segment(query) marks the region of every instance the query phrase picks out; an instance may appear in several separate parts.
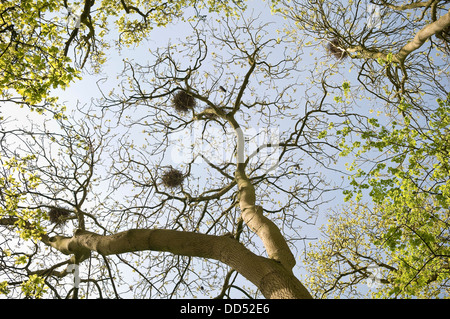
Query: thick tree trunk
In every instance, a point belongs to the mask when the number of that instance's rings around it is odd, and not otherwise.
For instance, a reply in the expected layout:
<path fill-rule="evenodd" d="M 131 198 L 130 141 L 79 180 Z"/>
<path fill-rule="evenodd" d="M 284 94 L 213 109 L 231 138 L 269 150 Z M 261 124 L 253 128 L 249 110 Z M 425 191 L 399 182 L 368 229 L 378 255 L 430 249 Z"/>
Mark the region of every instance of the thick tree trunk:
<path fill-rule="evenodd" d="M 255 189 L 245 172 L 244 139 L 243 133 L 232 114 L 222 114 L 232 126 L 236 133 L 237 143 L 237 168 L 235 174 L 235 178 L 239 191 L 239 203 L 242 214 L 242 218 L 249 228 L 257 234 L 262 241 L 269 258 L 265 258 L 254 254 L 234 238 L 226 236 L 218 236 L 170 230 L 144 229 L 135 229 L 126 231 L 113 235 L 103 236 L 80 229 L 72 238 L 57 236 L 50 238 L 43 238 L 44 242 L 66 254 L 74 254 L 76 260 L 82 260 L 88 257 L 91 251 L 95 251 L 102 255 L 109 255 L 148 250 L 172 253 L 178 255 L 213 259 L 221 261 L 234 269 L 258 287 L 266 298 L 289 298 L 302 299 L 311 298 L 310 293 L 293 274 L 292 269 L 295 264 L 295 259 L 280 230 L 271 220 L 263 215 L 263 207 L 256 205 L 256 198 Z"/>
<path fill-rule="evenodd" d="M 95 251 L 102 255 L 109 255 L 146 250 L 168 252 L 179 255 L 207 258 L 218 260 L 233 268 L 258 287 L 266 298 L 281 298 L 310 299 L 311 295 L 296 277 L 280 263 L 274 260 L 255 255 L 235 239 L 227 236 L 216 236 L 170 230 L 148 229 L 133 229 L 113 235 L 105 236 L 86 231 L 77 231 L 73 237 L 56 236 L 51 238 L 42 238 L 46 243 L 65 254 L 78 256 L 80 260 L 87 258 L 89 251 Z"/>
<path fill-rule="evenodd" d="M 445 15 L 441 16 L 438 20 L 426 26 L 419 31 L 411 41 L 407 44 L 396 54 L 394 58 L 394 62 L 398 62 L 403 63 L 406 58 L 410 53 L 419 48 L 424 44 L 427 39 L 443 30 L 448 27 L 450 27 L 450 11 L 445 14 Z"/>

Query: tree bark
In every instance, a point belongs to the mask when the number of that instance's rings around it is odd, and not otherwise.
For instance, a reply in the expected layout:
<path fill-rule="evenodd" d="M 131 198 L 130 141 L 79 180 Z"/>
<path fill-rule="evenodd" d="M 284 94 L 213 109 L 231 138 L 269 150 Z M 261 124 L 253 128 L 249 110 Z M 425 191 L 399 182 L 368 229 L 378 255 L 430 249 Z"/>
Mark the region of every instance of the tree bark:
<path fill-rule="evenodd" d="M 131 229 L 114 235 L 104 236 L 87 231 L 79 230 L 71 237 L 56 236 L 42 239 L 45 243 L 65 254 L 79 256 L 79 261 L 85 260 L 91 251 L 95 251 L 104 256 L 146 250 L 168 252 L 178 255 L 206 258 L 218 260 L 230 266 L 258 287 L 266 298 L 277 299 L 310 299 L 311 295 L 298 279 L 291 272 L 278 262 L 274 260 L 255 255 L 235 239 L 227 236 L 217 236 L 171 230 L 155 229 Z"/>

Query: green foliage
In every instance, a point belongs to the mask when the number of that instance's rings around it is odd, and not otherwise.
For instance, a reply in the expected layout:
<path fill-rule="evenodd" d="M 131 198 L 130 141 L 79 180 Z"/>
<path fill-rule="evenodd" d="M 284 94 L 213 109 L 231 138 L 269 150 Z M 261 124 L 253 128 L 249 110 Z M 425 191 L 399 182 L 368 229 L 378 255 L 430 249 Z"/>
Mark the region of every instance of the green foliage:
<path fill-rule="evenodd" d="M 443 228 L 429 223 L 427 231 L 416 229 L 413 237 L 411 232 L 408 240 L 406 240 L 407 235 L 400 225 L 385 215 L 388 207 L 382 206 L 372 209 L 365 204 L 350 202 L 350 204 L 331 215 L 326 225 L 321 228 L 324 238 L 310 245 L 310 249 L 302 261 L 307 269 L 308 274 L 306 282 L 316 298 L 341 297 L 348 297 L 405 298 L 416 297 L 425 298 L 448 297 L 449 293 L 446 283 L 449 278 L 448 253 L 448 246 L 444 247 L 442 239 L 438 244 L 434 239 Z M 373 279 L 379 280 L 375 285 L 371 285 Z M 377 270 L 375 279 L 373 269 Z M 425 247 L 425 241 L 429 247 Z M 398 245 L 399 240 L 403 242 Z"/>
<path fill-rule="evenodd" d="M 372 264 L 374 260 L 382 261 L 382 255 L 380 250 L 374 248 L 370 241 L 377 239 L 375 231 L 377 223 L 376 216 L 360 204 L 356 204 L 343 209 L 329 217 L 328 223 L 320 227 L 324 237 L 311 245 L 302 262 L 307 269 L 308 275 L 305 281 L 315 298 L 340 297 L 360 297 L 358 290 L 353 288 L 353 284 L 365 284 L 368 276 L 366 267 Z"/>
<path fill-rule="evenodd" d="M 37 298 L 42 298 L 46 290 L 45 282 L 43 278 L 38 276 L 39 275 L 31 275 L 27 281 L 23 283 L 22 283 L 21 287 L 22 291 L 26 297 Z"/>
<path fill-rule="evenodd" d="M 2 294 L 7 295 L 9 292 L 8 285 L 7 281 L 2 281 L 4 282 L 0 282 L 0 295 Z"/>
<path fill-rule="evenodd" d="M 47 97 L 52 89 L 65 88 L 72 82 L 80 78 L 80 70 L 89 60 L 94 71 L 99 71 L 101 66 L 106 60 L 106 54 L 112 40 L 106 38 L 111 32 L 113 22 L 119 35 L 118 39 L 112 39 L 118 47 L 136 45 L 149 36 L 150 31 L 156 27 L 163 27 L 177 19 L 181 19 L 184 12 L 189 8 L 194 7 L 198 10 L 206 9 L 210 12 L 222 12 L 227 15 L 234 14 L 234 9 L 245 6 L 242 0 L 215 1 L 181 0 L 171 2 L 156 0 L 148 1 L 138 0 L 116 1 L 108 0 L 92 1 L 89 6 L 89 1 L 29 0 L 13 0 L 0 2 L 0 9 L 2 20 L 2 31 L 0 35 L 0 94 L 7 100 L 19 93 L 28 104 L 37 104 Z M 194 15 L 193 19 L 199 18 Z"/>
<path fill-rule="evenodd" d="M 392 121 L 389 126 L 380 126 L 376 120 L 369 120 L 369 129 L 361 135 L 362 143 L 348 145 L 345 141 L 345 134 L 341 132 L 343 142 L 345 146 L 344 155 L 356 152 L 354 161 L 347 169 L 354 172 L 350 179 L 353 190 L 346 190 L 346 200 L 350 200 L 356 193 L 358 201 L 367 190 L 375 208 L 379 212 L 377 224 L 379 238 L 372 238 L 371 243 L 380 248 L 384 249 L 396 271 L 390 274 L 389 285 L 380 291 L 380 296 L 410 296 L 435 297 L 436 290 L 429 287 L 438 286 L 449 279 L 450 235 L 449 223 L 450 215 L 450 100 L 450 96 L 445 100 L 437 100 L 438 104 L 426 123 L 421 123 L 404 113 L 402 121 Z M 367 158 L 378 158 L 377 162 L 370 161 L 369 170 L 363 171 L 363 155 Z M 400 106 L 400 112 L 411 107 L 403 101 Z M 380 160 L 379 153 L 386 155 Z"/>
<path fill-rule="evenodd" d="M 2 198 L 2 204 L 0 207 L 0 218 L 9 218 L 15 220 L 14 224 L 20 237 L 24 240 L 31 240 L 38 241 L 45 232 L 41 222 L 47 219 L 46 213 L 39 209 L 30 209 L 20 208 L 20 204 L 24 199 L 26 195 L 23 190 L 24 189 L 31 191 L 38 187 L 40 180 L 38 176 L 27 171 L 26 166 L 28 161 L 34 160 L 35 156 L 31 155 L 20 159 L 12 158 L 5 161 L 0 160 L 8 173 L 4 177 L 0 177 L 0 186 Z"/>
<path fill-rule="evenodd" d="M 64 88 L 78 76 L 78 72 L 70 65 L 71 60 L 63 54 L 63 48 L 66 40 L 60 18 L 54 16 L 54 12 L 61 9 L 61 2 L 54 0 L 40 0 L 36 1 L 26 0 L 15 0 L 11 1 L 1 1 L 0 6 L 0 12 L 2 12 L 2 31 L 0 35 L 0 67 L 2 71 L 0 75 L 0 90 L 3 96 L 8 98 L 15 92 L 24 97 L 27 102 L 31 104 L 37 103 L 47 96 L 50 89 L 58 87 Z"/>

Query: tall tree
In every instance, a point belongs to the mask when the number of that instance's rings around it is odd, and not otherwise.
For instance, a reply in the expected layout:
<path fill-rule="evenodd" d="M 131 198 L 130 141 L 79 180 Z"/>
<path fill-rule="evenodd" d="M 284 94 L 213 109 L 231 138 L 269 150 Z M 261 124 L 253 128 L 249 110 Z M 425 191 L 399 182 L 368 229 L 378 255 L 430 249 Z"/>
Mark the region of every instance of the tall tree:
<path fill-rule="evenodd" d="M 135 45 L 148 38 L 151 30 L 158 26 L 164 26 L 181 19 L 200 19 L 206 12 L 221 12 L 226 15 L 234 14 L 235 10 L 245 6 L 241 0 L 209 1 L 186 0 L 174 1 L 106 0 L 61 1 L 57 0 L 13 0 L 15 1 L 0 1 L 0 70 L 0 88 L 3 99 L 17 101 L 18 94 L 20 103 L 36 104 L 43 101 L 53 88 L 64 88 L 81 76 L 80 71 L 89 61 L 92 71 L 97 71 L 105 61 L 107 49 L 113 46 L 118 50 L 124 47 Z M 193 10 L 191 16 L 186 17 L 185 11 Z M 48 107 L 48 102 L 40 107 Z"/>
<path fill-rule="evenodd" d="M 295 1 L 278 9 L 281 13 L 296 24 L 292 31 L 302 37 L 309 34 L 308 45 L 327 49 L 330 55 L 334 56 L 338 63 L 351 63 L 358 73 L 357 79 L 365 91 L 389 104 L 398 106 L 402 100 L 406 100 L 409 105 L 426 113 L 420 94 L 428 94 L 442 98 L 447 95 L 448 71 L 446 67 L 448 65 L 450 16 L 447 1 L 432 0 L 428 1 L 413 1 L 407 4 L 398 4 L 394 1 L 350 1 L 342 3 L 321 1 Z"/>
<path fill-rule="evenodd" d="M 449 182 L 448 143 L 450 99 L 438 100 L 438 106 L 429 123 L 419 128 L 412 126 L 408 120 L 405 124 L 393 123 L 386 127 L 374 122 L 374 127 L 363 134 L 361 146 L 355 147 L 355 161 L 351 164 L 357 172 L 352 177 L 353 192 L 361 194 L 369 189 L 370 203 L 352 202 L 342 210 L 336 209 L 330 218 L 328 226 L 324 230 L 324 239 L 315 244 L 305 261 L 313 279 L 312 288 L 316 296 L 326 297 L 330 295 L 345 296 L 360 296 L 365 295 L 355 287 L 368 282 L 374 296 L 383 297 L 411 297 L 432 298 L 449 296 L 449 264 L 450 250 L 448 233 L 449 229 Z M 366 196 L 361 196 L 361 202 Z"/>
<path fill-rule="evenodd" d="M 258 18 L 223 18 L 221 25 L 193 24 L 193 35 L 181 43 L 154 52 L 153 62 L 145 66 L 127 60 L 121 78 L 121 87 L 90 108 L 52 120 L 60 126 L 51 130 L 48 125 L 10 131 L 4 122 L 2 133 L 10 143 L 2 148 L 6 166 L 2 180 L 5 199 L 2 203 L 2 280 L 2 291 L 16 297 L 22 293 L 30 297 L 105 296 L 120 297 L 121 293 L 131 292 L 140 297 L 165 297 L 207 295 L 222 298 L 241 292 L 248 296 L 263 296 L 269 298 L 311 298 L 310 294 L 294 273 L 297 256 L 296 243 L 303 239 L 299 225 L 314 218 L 322 194 L 329 189 L 323 176 L 314 170 L 314 164 L 326 166 L 337 151 L 333 144 L 317 138 L 329 124 L 323 119 L 333 112 L 320 99 L 303 102 L 297 97 L 302 84 L 297 82 L 301 51 L 276 37 L 270 25 L 258 25 Z M 80 286 L 75 289 L 66 281 L 74 267 L 80 267 Z M 249 287 L 237 286 L 239 274 L 254 284 Z M 30 241 L 16 245 L 17 231 Z M 136 282 L 129 278 L 131 270 L 138 278 Z"/>
<path fill-rule="evenodd" d="M 449 100 L 448 83 L 448 41 L 449 15 L 446 1 L 395 3 L 391 1 L 372 2 L 352 1 L 343 4 L 323 1 L 273 2 L 274 8 L 294 23 L 284 32 L 236 10 L 242 2 L 196 1 L 161 2 L 104 0 L 75 3 L 50 1 L 1 1 L 1 80 L 3 101 L 24 104 L 41 114 L 27 122 L 0 117 L 1 172 L 0 181 L 0 293 L 13 297 L 89 298 L 130 296 L 160 298 L 203 296 L 226 298 L 242 294 L 247 297 L 294 298 L 365 295 L 364 283 L 379 297 L 432 297 L 448 295 L 449 222 L 448 155 Z M 178 20 L 193 32 L 183 40 L 146 52 L 142 62 L 135 49 L 132 59 L 124 59 L 124 67 L 110 93 L 102 93 L 102 99 L 69 112 L 50 94 L 51 88 L 66 88 L 90 62 L 89 70 L 98 71 L 112 48 L 120 50 L 147 42 L 152 29 Z M 300 226 L 313 223 L 329 192 L 338 187 L 330 179 L 349 176 L 344 194 L 348 203 L 343 208 L 335 207 L 322 239 L 301 254 L 301 244 L 307 237 Z M 302 255 L 310 275 L 302 281 L 296 263 Z M 224 15 L 219 18 L 202 16 L 205 7 Z M 309 47 L 319 50 L 315 63 L 308 59 Z M 349 161 L 346 172 L 341 172 L 339 155 Z M 252 284 L 241 284 L 244 277 Z"/>

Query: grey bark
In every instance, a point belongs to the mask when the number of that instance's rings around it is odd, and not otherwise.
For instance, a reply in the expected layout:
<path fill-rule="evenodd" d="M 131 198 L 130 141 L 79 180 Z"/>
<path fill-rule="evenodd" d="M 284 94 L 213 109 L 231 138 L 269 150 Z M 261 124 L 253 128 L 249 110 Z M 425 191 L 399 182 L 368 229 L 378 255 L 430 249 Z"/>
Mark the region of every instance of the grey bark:
<path fill-rule="evenodd" d="M 79 230 L 71 237 L 57 236 L 43 239 L 47 244 L 65 254 L 78 256 L 79 263 L 88 257 L 91 251 L 95 251 L 104 256 L 147 250 L 173 253 L 179 255 L 207 258 L 218 260 L 230 266 L 258 287 L 266 298 L 277 299 L 281 298 L 310 299 L 311 295 L 298 279 L 293 275 L 291 270 L 286 269 L 280 262 L 254 254 L 235 239 L 227 236 L 219 236 L 160 229 L 133 229 L 105 237 L 91 232 Z"/>

